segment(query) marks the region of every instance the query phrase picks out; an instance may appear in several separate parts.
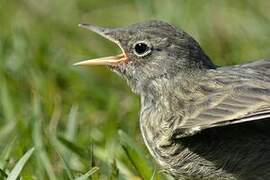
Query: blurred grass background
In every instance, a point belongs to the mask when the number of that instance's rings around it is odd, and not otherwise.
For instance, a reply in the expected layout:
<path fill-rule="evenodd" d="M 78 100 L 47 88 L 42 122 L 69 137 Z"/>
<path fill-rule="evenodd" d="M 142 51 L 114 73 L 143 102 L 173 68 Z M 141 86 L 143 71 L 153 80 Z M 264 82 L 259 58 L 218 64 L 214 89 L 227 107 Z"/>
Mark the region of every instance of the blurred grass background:
<path fill-rule="evenodd" d="M 35 147 L 35 151 L 26 164 L 20 174 L 24 179 L 74 179 L 78 177 L 82 179 L 98 179 L 165 179 L 146 150 L 140 135 L 138 122 L 139 98 L 132 94 L 124 82 L 114 74 L 104 67 L 97 67 L 89 69 L 83 69 L 71 66 L 74 62 L 84 59 L 116 54 L 119 50 L 116 46 L 95 34 L 77 27 L 77 23 L 90 23 L 110 27 L 123 26 L 150 19 L 161 19 L 180 27 L 195 37 L 217 65 L 229 65 L 257 59 L 270 58 L 270 1 L 266 0 L 218 0 L 174 0 L 163 1 L 159 0 L 68 0 L 0 0 L 0 173 L 1 179 L 10 174 L 19 160 L 31 147 Z"/>

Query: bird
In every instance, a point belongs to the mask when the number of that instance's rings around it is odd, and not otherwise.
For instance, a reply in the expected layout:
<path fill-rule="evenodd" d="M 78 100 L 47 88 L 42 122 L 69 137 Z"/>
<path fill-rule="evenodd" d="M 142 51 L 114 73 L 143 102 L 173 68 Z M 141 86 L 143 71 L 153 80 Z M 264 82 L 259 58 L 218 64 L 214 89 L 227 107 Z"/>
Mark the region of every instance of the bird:
<path fill-rule="evenodd" d="M 88 24 L 80 24 L 80 26 L 96 33 L 115 43 L 122 50 L 119 55 L 81 61 L 74 64 L 82 66 L 104 65 L 125 79 L 132 91 L 140 97 L 141 108 L 139 121 L 142 137 L 150 153 L 160 167 L 162 169 L 176 179 L 228 180 L 263 180 L 270 179 L 270 59 L 264 59 L 231 66 L 221 66 L 215 65 L 196 40 L 190 35 L 181 29 L 164 21 L 156 20 L 151 20 L 118 28 L 109 28 Z"/>

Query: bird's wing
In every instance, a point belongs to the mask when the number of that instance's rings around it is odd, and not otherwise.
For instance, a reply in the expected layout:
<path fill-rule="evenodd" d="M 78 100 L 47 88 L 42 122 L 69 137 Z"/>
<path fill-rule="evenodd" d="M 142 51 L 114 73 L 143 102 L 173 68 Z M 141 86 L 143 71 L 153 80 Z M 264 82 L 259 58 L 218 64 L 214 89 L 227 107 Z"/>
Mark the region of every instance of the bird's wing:
<path fill-rule="evenodd" d="M 185 116 L 182 120 L 177 126 L 174 130 L 174 137 L 178 138 L 192 135 L 205 129 L 221 126 L 225 126 L 233 124 L 241 123 L 260 120 L 269 118 L 270 122 L 270 82 L 265 82 L 266 84 L 257 86 L 251 83 L 238 85 L 234 86 L 230 90 L 213 93 L 209 95 L 203 99 L 198 103 L 190 105 L 189 112 L 186 112 Z"/>
<path fill-rule="evenodd" d="M 263 60 L 255 61 L 239 65 L 237 66 L 245 68 L 257 69 L 257 70 L 259 69 L 264 70 L 269 73 L 270 65 L 270 61 L 269 59 L 265 59 Z"/>

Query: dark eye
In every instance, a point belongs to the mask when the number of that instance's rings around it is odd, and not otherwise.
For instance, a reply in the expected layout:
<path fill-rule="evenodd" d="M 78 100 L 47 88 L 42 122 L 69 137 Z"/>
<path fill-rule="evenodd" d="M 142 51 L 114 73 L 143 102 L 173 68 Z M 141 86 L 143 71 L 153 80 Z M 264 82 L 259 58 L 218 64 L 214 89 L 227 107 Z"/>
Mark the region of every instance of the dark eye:
<path fill-rule="evenodd" d="M 134 44 L 134 52 L 137 56 L 141 57 L 145 56 L 151 52 L 151 48 L 149 43 L 148 42 L 140 41 L 141 42 L 136 42 L 138 43 Z"/>

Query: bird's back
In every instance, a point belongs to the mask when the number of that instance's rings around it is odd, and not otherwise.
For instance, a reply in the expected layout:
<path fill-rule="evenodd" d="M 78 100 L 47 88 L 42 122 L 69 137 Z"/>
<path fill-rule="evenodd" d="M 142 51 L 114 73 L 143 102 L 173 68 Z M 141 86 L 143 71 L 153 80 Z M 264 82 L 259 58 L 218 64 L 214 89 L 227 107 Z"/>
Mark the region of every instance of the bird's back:
<path fill-rule="evenodd" d="M 267 71 L 269 74 L 270 66 L 270 60 L 266 59 L 264 60 L 260 60 L 247 63 L 241 65 L 237 65 L 244 68 L 247 67 L 252 69 L 263 70 Z"/>
<path fill-rule="evenodd" d="M 238 76 L 252 79 L 257 80 L 261 80 L 264 82 L 270 82 L 270 60 L 266 59 L 268 60 L 260 60 L 246 63 L 239 65 L 231 66 L 227 67 L 223 67 L 217 68 L 217 71 L 221 71 L 222 73 L 237 74 Z"/>

